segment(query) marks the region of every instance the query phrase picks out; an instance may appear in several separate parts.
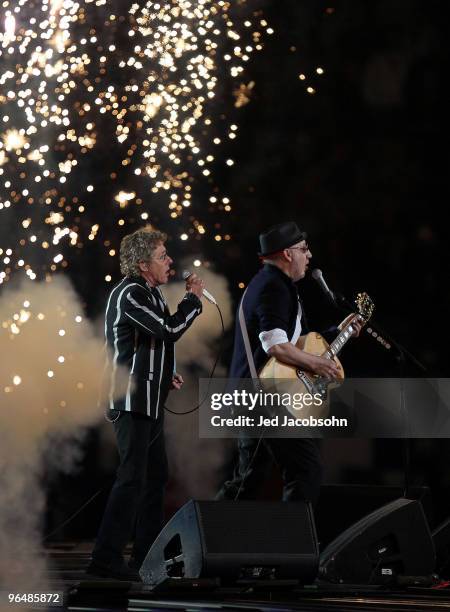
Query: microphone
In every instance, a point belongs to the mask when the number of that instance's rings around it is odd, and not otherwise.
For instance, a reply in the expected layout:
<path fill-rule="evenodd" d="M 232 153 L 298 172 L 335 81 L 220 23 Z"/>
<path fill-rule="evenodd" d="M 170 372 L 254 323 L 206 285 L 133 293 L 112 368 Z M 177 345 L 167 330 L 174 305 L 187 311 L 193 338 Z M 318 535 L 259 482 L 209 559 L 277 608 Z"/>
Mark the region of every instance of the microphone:
<path fill-rule="evenodd" d="M 334 294 L 330 289 L 327 284 L 320 269 L 314 269 L 311 274 L 314 279 L 318 284 L 324 293 L 336 304 L 336 298 Z"/>
<path fill-rule="evenodd" d="M 217 303 L 214 297 L 205 289 L 203 289 L 203 296 L 212 304 L 217 306 Z M 192 272 L 191 272 L 187 270 L 183 271 L 182 276 L 183 280 L 187 280 L 192 274 Z"/>

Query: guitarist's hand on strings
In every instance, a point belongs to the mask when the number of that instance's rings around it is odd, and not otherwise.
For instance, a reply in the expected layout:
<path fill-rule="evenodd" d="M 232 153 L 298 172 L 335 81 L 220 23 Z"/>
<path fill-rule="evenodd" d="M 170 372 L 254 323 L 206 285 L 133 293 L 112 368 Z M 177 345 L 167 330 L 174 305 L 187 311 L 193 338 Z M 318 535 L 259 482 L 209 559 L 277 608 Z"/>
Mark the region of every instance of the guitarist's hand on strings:
<path fill-rule="evenodd" d="M 334 361 L 320 356 L 310 355 L 311 361 L 309 368 L 314 374 L 327 378 L 334 379 L 338 377 L 339 371 Z"/>
<path fill-rule="evenodd" d="M 300 349 L 291 343 L 287 342 L 274 345 L 267 351 L 269 355 L 276 358 L 280 362 L 295 366 L 321 376 L 333 379 L 338 377 L 339 371 L 334 361 L 330 359 L 321 356 L 317 356 Z"/>

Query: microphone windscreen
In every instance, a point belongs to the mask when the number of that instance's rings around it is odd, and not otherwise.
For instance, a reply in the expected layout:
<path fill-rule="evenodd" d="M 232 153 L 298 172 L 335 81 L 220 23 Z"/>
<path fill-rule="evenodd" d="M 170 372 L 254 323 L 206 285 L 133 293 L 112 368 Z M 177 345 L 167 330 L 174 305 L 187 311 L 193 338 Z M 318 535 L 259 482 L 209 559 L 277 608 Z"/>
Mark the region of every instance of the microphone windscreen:
<path fill-rule="evenodd" d="M 182 273 L 182 276 L 183 280 L 187 280 L 192 274 L 190 271 L 186 270 L 185 269 Z"/>
<path fill-rule="evenodd" d="M 322 271 L 319 269 L 314 269 L 311 274 L 314 279 L 317 280 L 321 279 L 323 276 Z"/>

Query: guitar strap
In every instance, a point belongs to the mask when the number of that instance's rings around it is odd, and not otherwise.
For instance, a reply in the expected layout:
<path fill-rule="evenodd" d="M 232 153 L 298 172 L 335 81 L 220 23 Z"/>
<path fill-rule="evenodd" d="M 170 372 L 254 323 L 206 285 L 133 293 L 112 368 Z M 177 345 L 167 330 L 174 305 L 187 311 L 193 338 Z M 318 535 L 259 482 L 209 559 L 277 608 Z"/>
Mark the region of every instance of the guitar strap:
<path fill-rule="evenodd" d="M 244 314 L 243 309 L 243 303 L 247 290 L 246 289 L 242 297 L 239 307 L 238 313 L 240 326 L 245 348 L 246 354 L 251 376 L 253 380 L 259 379 L 256 369 L 250 344 L 246 323 Z"/>

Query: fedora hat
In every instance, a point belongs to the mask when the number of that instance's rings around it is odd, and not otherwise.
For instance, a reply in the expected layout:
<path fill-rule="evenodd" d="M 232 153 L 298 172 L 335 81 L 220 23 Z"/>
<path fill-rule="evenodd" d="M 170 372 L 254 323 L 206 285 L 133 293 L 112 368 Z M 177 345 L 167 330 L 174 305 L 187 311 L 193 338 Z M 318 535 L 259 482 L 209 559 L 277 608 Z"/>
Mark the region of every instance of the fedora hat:
<path fill-rule="evenodd" d="M 307 236 L 306 233 L 300 230 L 295 222 L 284 222 L 271 227 L 266 232 L 259 234 L 260 252 L 258 253 L 261 257 L 266 256 L 290 247 L 300 241 L 305 240 Z"/>

